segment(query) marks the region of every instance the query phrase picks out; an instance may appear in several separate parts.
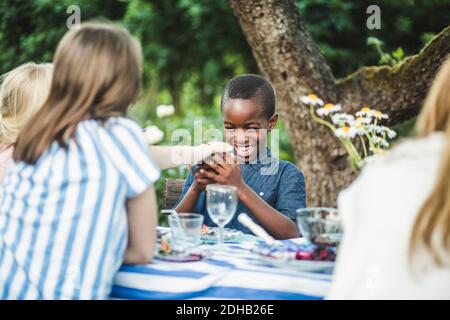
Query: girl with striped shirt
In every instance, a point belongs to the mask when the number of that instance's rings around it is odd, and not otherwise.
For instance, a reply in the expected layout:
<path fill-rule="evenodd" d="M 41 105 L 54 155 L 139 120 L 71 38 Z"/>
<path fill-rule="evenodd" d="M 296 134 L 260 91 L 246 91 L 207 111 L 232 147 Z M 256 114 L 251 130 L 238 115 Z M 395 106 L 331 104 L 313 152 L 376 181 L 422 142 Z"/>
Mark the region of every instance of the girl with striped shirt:
<path fill-rule="evenodd" d="M 12 159 L 0 190 L 0 299 L 103 299 L 108 297 L 114 275 L 122 263 L 148 263 L 152 257 L 156 236 L 157 210 L 153 185 L 160 175 L 159 169 L 151 158 L 140 127 L 125 117 L 128 108 L 137 98 L 141 80 L 141 51 L 139 43 L 125 30 L 112 24 L 89 23 L 68 32 L 59 43 L 54 60 L 54 71 L 49 95 L 42 107 L 25 126 L 19 135 Z"/>

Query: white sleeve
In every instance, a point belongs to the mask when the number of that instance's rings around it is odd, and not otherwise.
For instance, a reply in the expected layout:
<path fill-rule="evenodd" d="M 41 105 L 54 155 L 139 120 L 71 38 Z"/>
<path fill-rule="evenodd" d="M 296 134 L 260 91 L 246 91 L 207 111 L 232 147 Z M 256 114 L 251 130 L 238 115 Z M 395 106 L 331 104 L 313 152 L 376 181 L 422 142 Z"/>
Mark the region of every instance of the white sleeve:
<path fill-rule="evenodd" d="M 149 186 L 153 185 L 160 176 L 160 170 L 151 157 L 149 149 L 145 141 L 142 128 L 131 119 L 123 118 L 113 118 L 108 122 L 104 132 L 102 129 L 101 139 L 104 143 L 104 146 L 114 165 L 126 182 L 127 188 L 127 198 L 134 198 L 146 190 Z"/>

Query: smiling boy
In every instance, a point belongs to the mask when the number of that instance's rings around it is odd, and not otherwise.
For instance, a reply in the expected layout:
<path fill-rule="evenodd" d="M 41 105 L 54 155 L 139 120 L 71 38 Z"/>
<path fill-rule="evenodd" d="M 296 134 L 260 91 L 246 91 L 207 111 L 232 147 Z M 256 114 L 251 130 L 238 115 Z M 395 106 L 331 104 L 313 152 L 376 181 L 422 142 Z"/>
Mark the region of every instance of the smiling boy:
<path fill-rule="evenodd" d="M 235 77 L 226 85 L 221 101 L 221 108 L 225 132 L 225 138 L 234 148 L 235 156 L 231 154 L 222 155 L 216 154 L 203 164 L 195 166 L 191 171 L 184 186 L 181 198 L 176 208 L 177 212 L 196 212 L 204 215 L 206 225 L 215 226 L 207 214 L 205 189 L 207 184 L 216 183 L 236 186 L 238 198 L 237 213 L 227 227 L 240 230 L 246 233 L 251 232 L 237 221 L 237 214 L 244 212 L 273 236 L 278 239 L 285 239 L 298 237 L 299 233 L 295 222 L 297 209 L 306 207 L 306 197 L 304 177 L 301 171 L 290 162 L 277 159 L 271 156 L 270 149 L 266 148 L 267 142 L 267 133 L 274 129 L 277 122 L 278 116 L 275 112 L 275 93 L 270 83 L 261 76 L 249 74 Z"/>

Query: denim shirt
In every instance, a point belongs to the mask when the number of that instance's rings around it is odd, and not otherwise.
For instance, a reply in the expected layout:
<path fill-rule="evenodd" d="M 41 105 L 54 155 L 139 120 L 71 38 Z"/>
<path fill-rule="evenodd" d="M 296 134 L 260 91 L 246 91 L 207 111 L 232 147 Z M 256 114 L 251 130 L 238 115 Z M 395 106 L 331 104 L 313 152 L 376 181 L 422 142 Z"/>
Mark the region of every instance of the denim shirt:
<path fill-rule="evenodd" d="M 244 182 L 261 198 L 272 207 L 294 221 L 296 221 L 296 211 L 297 209 L 306 207 L 306 196 L 304 175 L 295 165 L 290 162 L 271 157 L 269 149 L 267 154 L 263 159 L 251 164 L 241 164 L 241 175 Z M 236 213 L 230 223 L 225 227 L 239 230 L 245 233 L 252 233 L 248 229 L 238 222 L 237 217 L 240 213 L 247 213 L 255 222 L 259 224 L 248 208 L 240 201 L 238 201 Z M 209 216 L 206 207 L 206 191 L 200 193 L 195 209 L 195 213 L 201 213 L 204 217 L 204 223 L 208 226 L 216 226 Z M 189 174 L 184 186 L 179 203 L 187 192 L 194 181 L 194 175 L 197 168 L 195 165 Z"/>

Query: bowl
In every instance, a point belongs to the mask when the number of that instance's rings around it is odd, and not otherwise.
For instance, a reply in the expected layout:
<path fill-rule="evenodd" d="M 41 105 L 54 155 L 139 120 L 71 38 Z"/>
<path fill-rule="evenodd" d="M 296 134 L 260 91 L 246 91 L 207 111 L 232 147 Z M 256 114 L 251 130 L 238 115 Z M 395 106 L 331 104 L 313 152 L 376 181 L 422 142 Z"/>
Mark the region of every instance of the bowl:
<path fill-rule="evenodd" d="M 302 237 L 304 237 L 307 242 L 318 245 L 331 246 L 339 246 L 343 236 L 343 229 L 341 220 L 337 208 L 315 207 L 309 208 L 297 209 L 297 224 Z"/>

